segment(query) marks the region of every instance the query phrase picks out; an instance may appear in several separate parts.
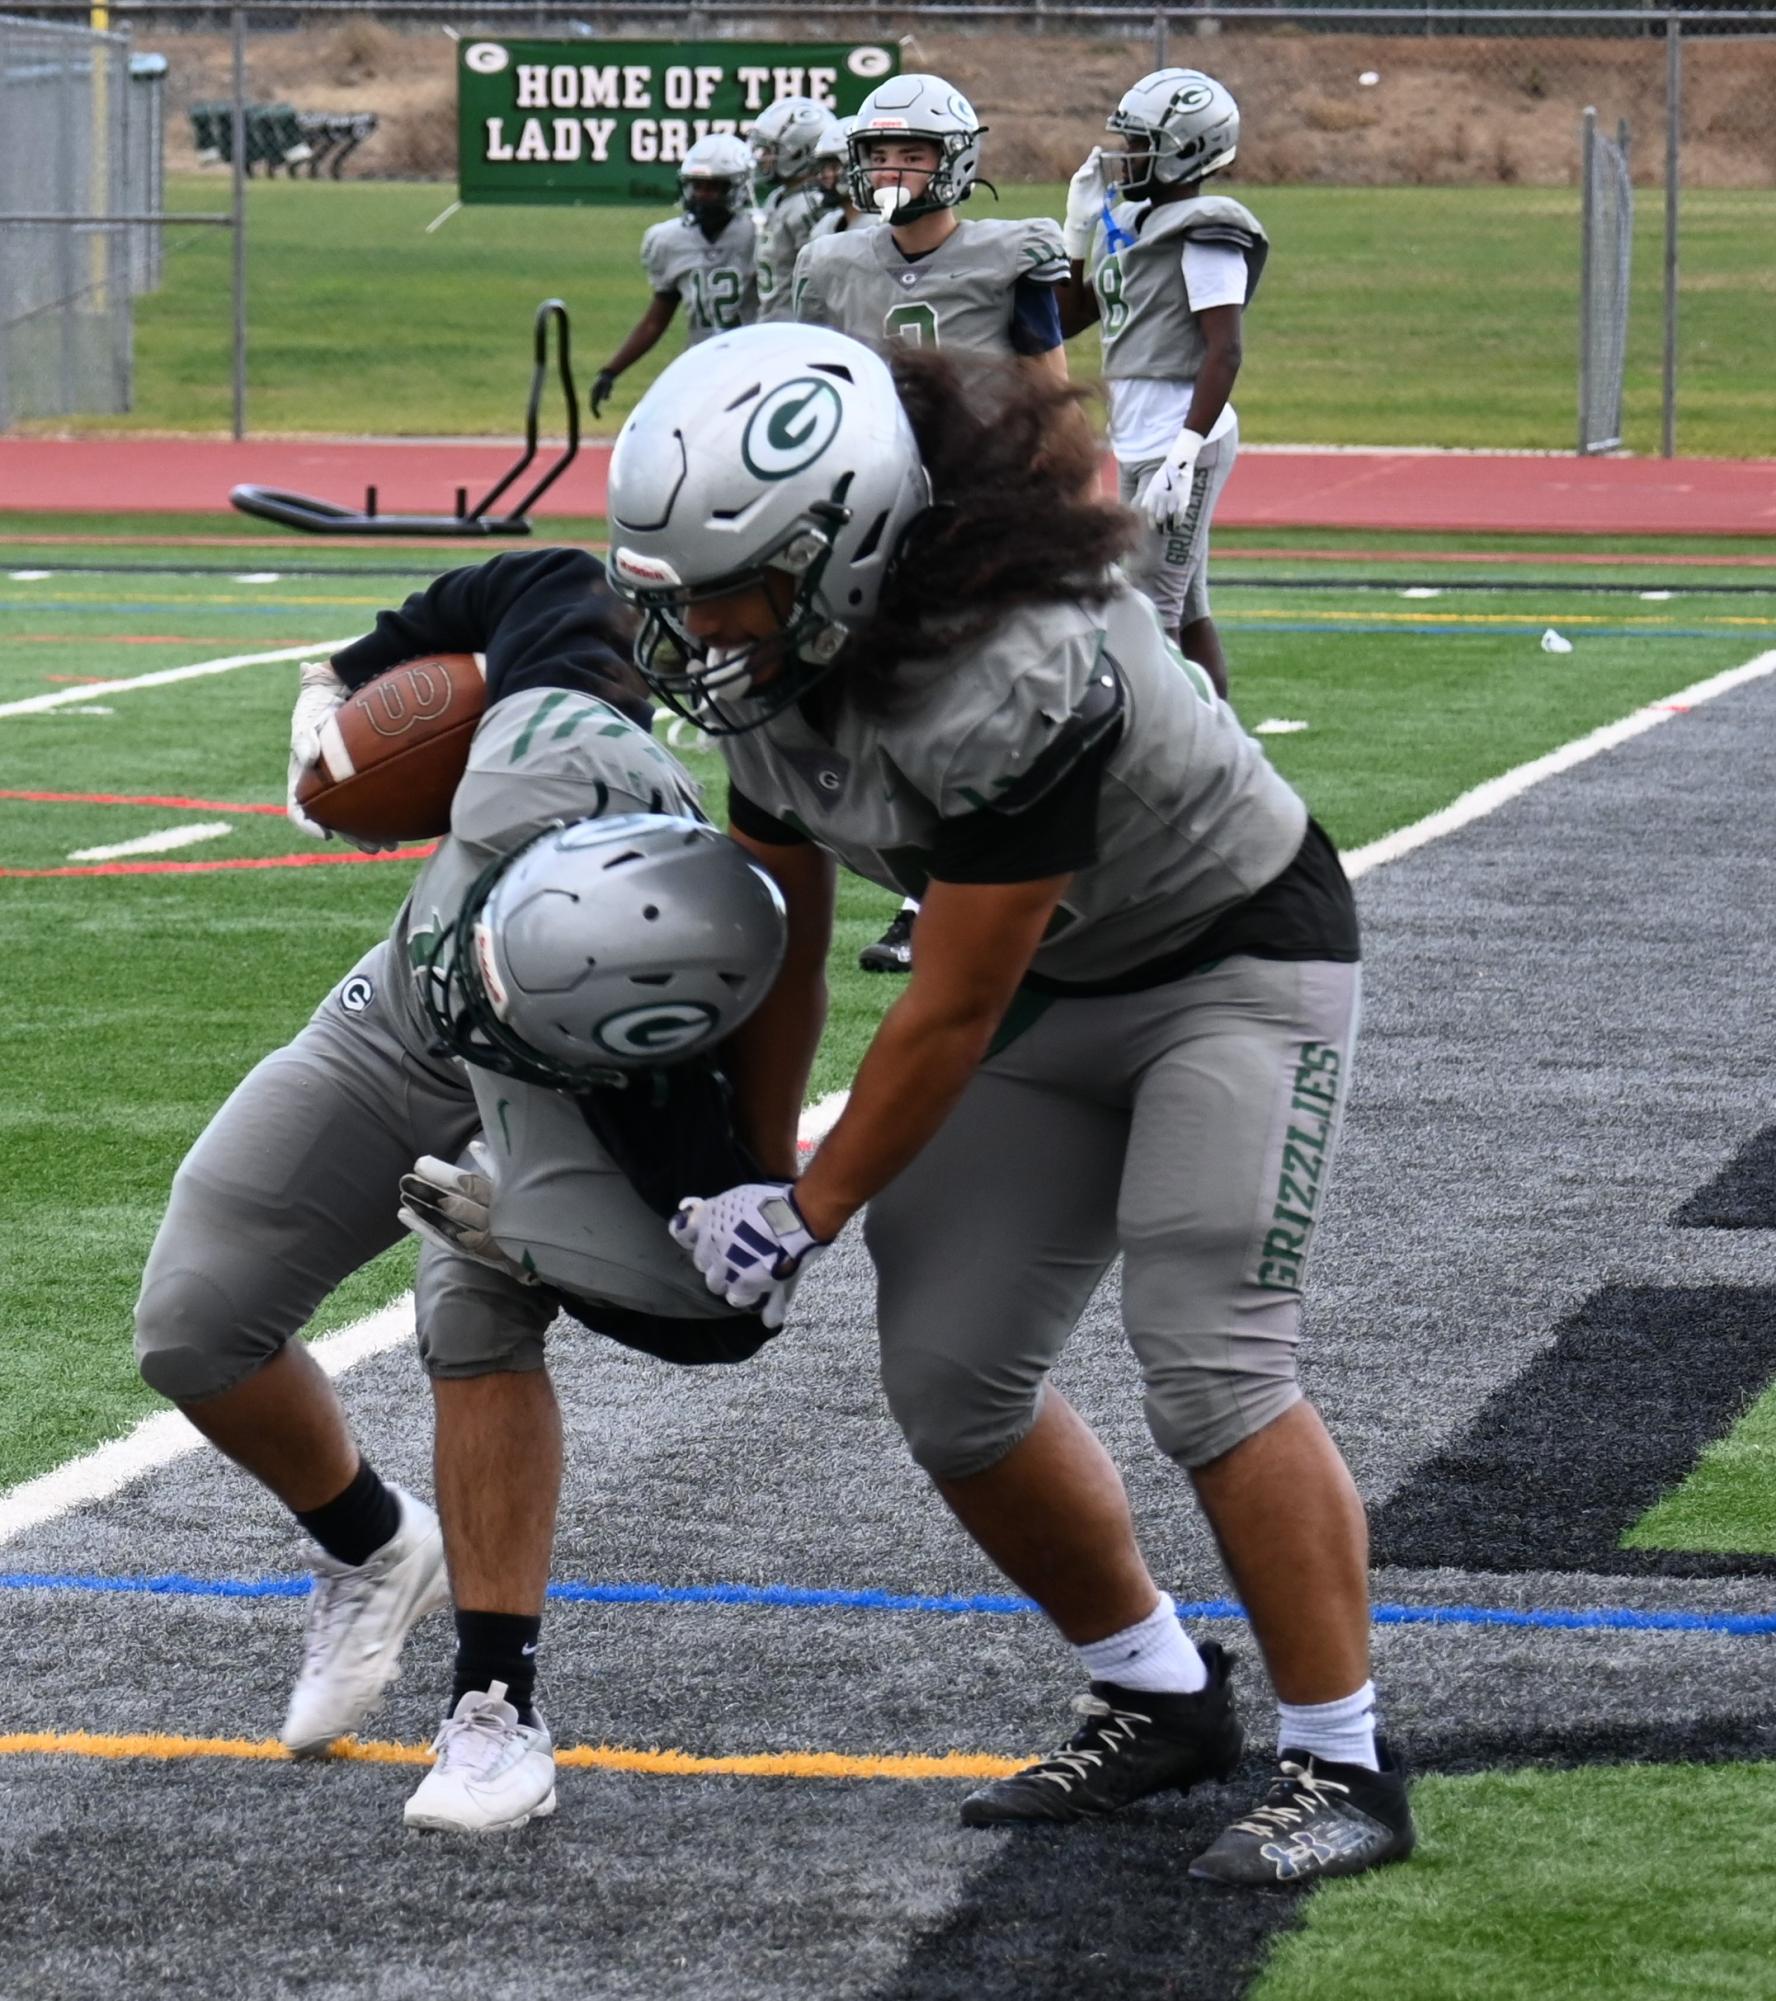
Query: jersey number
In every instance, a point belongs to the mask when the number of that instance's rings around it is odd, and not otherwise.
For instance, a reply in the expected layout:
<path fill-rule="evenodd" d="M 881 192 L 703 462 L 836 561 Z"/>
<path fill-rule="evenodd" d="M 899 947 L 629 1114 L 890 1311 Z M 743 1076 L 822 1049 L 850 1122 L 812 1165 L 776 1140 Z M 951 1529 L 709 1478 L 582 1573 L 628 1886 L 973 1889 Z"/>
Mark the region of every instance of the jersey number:
<path fill-rule="evenodd" d="M 897 305 L 889 310 L 884 319 L 884 331 L 890 337 L 913 347 L 937 347 L 939 343 L 937 311 L 929 303 L 921 301 Z"/>
<path fill-rule="evenodd" d="M 708 271 L 696 271 L 691 274 L 693 314 L 701 324 L 722 331 L 731 330 L 741 325 L 741 304 L 744 286 L 740 273 L 729 266 Z"/>
<path fill-rule="evenodd" d="M 1127 323 L 1129 309 L 1124 293 L 1124 274 L 1120 254 L 1106 258 L 1095 273 L 1094 282 L 1099 298 L 1103 338 L 1114 341 Z"/>

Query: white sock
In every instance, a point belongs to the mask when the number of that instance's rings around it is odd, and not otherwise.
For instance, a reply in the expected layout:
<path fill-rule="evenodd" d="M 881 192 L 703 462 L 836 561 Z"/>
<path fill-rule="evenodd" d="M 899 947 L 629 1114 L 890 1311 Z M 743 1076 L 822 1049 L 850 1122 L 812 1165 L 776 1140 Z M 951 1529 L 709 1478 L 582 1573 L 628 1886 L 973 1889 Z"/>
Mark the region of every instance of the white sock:
<path fill-rule="evenodd" d="M 912 913 L 916 915 L 920 908 L 919 900 L 908 897 L 904 899 L 901 908 L 901 913 Z"/>
<path fill-rule="evenodd" d="M 1291 1751 L 1307 1752 L 1329 1761 L 1379 1770 L 1375 1736 L 1375 1694 L 1372 1681 L 1366 1681 L 1356 1692 L 1340 1700 L 1316 1705 L 1279 1704 L 1278 1755 Z"/>
<path fill-rule="evenodd" d="M 1193 1693 L 1206 1687 L 1209 1675 L 1200 1654 L 1178 1618 L 1173 1599 L 1163 1592 L 1154 1611 L 1138 1624 L 1095 1642 L 1074 1649 L 1093 1680 L 1109 1681 L 1121 1687 L 1150 1692 Z"/>

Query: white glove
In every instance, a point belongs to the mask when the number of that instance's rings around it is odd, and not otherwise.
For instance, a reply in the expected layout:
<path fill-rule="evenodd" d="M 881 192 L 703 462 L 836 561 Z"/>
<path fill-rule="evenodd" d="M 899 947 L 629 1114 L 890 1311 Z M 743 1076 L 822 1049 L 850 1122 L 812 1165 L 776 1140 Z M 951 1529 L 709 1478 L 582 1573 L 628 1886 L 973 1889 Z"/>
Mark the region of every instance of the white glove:
<path fill-rule="evenodd" d="M 1089 253 L 1094 232 L 1102 216 L 1107 188 L 1107 176 L 1101 148 L 1095 147 L 1084 163 L 1075 173 L 1069 184 L 1062 233 L 1063 247 L 1069 259 L 1084 260 Z"/>
<path fill-rule="evenodd" d="M 827 1245 L 809 1233 L 795 1202 L 792 1182 L 743 1184 L 708 1199 L 686 1198 L 669 1224 L 671 1234 L 704 1277 L 708 1288 L 738 1310 L 758 1310 L 767 1329 L 780 1329 L 798 1276 Z"/>
<path fill-rule="evenodd" d="M 1168 456 L 1156 470 L 1138 496 L 1136 504 L 1159 531 L 1166 532 L 1187 512 L 1197 460 L 1206 443 L 1205 436 L 1185 426 L 1180 432 Z"/>
<path fill-rule="evenodd" d="M 296 787 L 303 772 L 318 761 L 320 754 L 320 733 L 327 719 L 353 692 L 336 674 L 328 660 L 302 662 L 299 669 L 300 689 L 292 716 L 286 809 L 289 820 L 304 833 L 321 840 L 333 838 L 333 832 L 311 819 L 296 801 Z M 394 841 L 379 842 L 347 834 L 340 837 L 365 854 L 392 852 L 400 845 Z"/>
<path fill-rule="evenodd" d="M 296 787 L 304 771 L 318 761 L 320 731 L 331 713 L 346 700 L 351 691 L 335 672 L 329 660 L 302 661 L 299 671 L 300 688 L 292 715 L 287 787 L 287 816 L 298 829 L 316 839 L 331 839 L 330 831 L 312 820 L 297 803 Z"/>
<path fill-rule="evenodd" d="M 400 1181 L 402 1200 L 397 1216 L 408 1230 L 443 1250 L 501 1269 L 524 1285 L 539 1284 L 538 1274 L 509 1257 L 492 1236 L 490 1222 L 494 1178 L 485 1142 L 476 1139 L 469 1147 L 471 1167 L 423 1155 Z"/>

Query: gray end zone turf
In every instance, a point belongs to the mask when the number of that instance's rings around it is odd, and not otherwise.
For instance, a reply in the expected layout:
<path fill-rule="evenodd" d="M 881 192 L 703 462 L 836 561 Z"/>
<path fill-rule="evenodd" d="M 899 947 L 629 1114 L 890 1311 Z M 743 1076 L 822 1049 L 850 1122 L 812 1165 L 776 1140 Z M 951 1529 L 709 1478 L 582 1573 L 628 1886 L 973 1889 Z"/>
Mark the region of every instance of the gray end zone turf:
<path fill-rule="evenodd" d="M 1673 1217 L 1767 1127 L 1768 985 L 1776 912 L 1764 886 L 1776 812 L 1760 763 L 1776 718 L 1776 684 L 1761 681 L 1636 739 L 1362 882 L 1369 1003 L 1346 1145 L 1313 1281 L 1308 1380 L 1388 1534 L 1376 1597 L 1416 1607 L 1767 1613 L 1767 1578 L 1616 1574 L 1612 1514 L 1640 1501 L 1587 1475 L 1586 1431 L 1653 1423 L 1659 1400 L 1598 1405 L 1593 1374 L 1549 1373 L 1567 1328 L 1631 1352 L 1635 1301 L 1761 1295 L 1776 1286 L 1776 1231 L 1678 1227 Z M 0 1929 L 24 1941 L 31 1991 L 65 1997 L 176 1989 L 190 1996 L 670 1995 L 935 2001 L 954 1994 L 1238 1993 L 1290 1902 L 1251 1906 L 1183 1886 L 1182 1867 L 1242 1791 L 1156 1802 L 1114 1826 L 1022 1839 L 957 1829 L 958 1784 L 564 1775 L 556 1821 L 489 1848 L 404 1837 L 398 1819 L 411 1767 L 0 1758 Z M 558 1342 L 572 1453 L 556 1576 L 678 1585 L 723 1582 L 956 1594 L 1003 1590 L 902 1457 L 874 1383 L 867 1268 L 855 1235 L 815 1272 L 797 1329 L 751 1369 L 679 1375 L 578 1335 Z M 735 1751 L 1030 1751 L 1053 1741 L 1078 1682 L 1062 1647 L 1029 1615 L 572 1603 L 550 1613 L 543 1699 L 560 1741 Z M 1717 1631 L 1384 1623 L 1376 1647 L 1387 1720 L 1423 1766 L 1770 1755 L 1776 1724 L 1762 1641 Z M 296 1650 L 301 1603 L 3 1589 L 0 1729 L 264 1736 L 275 1727 Z M 238 1473 L 204 1454 L 0 1549 L 4 1571 L 288 1575 L 302 1562 L 297 1538 Z M 1186 1490 L 1141 1431 L 1132 1365 L 1103 1298 L 1067 1357 L 1062 1379 L 1124 1464 L 1150 1557 L 1179 1598 L 1219 1598 L 1226 1587 Z M 397 1352 L 353 1372 L 343 1388 L 373 1459 L 393 1476 L 426 1485 L 427 1399 L 413 1359 Z M 429 1734 L 448 1679 L 448 1626 L 422 1627 L 376 1735 L 412 1743 Z M 1718 1419 L 1755 1390 L 1753 1367 L 1721 1380 L 1721 1344 L 1696 1338 L 1657 1392 Z M 1243 1657 L 1239 1690 L 1258 1750 L 1269 1732 L 1268 1700 L 1248 1634 L 1216 1624 Z M 1537 1426 L 1487 1429 L 1519 1383 L 1547 1386 Z M 1485 1445 L 1492 1469 L 1479 1489 L 1436 1477 Z"/>

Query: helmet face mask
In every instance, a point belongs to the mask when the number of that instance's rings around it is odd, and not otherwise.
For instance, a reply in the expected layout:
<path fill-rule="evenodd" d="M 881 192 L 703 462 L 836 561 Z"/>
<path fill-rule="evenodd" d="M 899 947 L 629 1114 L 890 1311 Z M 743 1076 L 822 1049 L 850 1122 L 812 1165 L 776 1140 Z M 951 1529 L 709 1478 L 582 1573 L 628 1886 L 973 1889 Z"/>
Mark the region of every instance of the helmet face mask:
<path fill-rule="evenodd" d="M 922 73 L 910 73 L 886 80 L 863 101 L 850 136 L 846 186 L 852 205 L 867 213 L 879 213 L 893 227 L 966 202 L 979 178 L 980 145 L 985 132 L 967 99 L 942 78 Z M 872 177 L 869 155 L 872 145 L 913 140 L 929 141 L 938 158 L 920 188 L 885 213 Z"/>
<path fill-rule="evenodd" d="M 786 929 L 780 892 L 729 839 L 699 821 L 668 815 L 632 814 L 553 825 L 485 870 L 470 889 L 453 924 L 437 936 L 419 976 L 422 1004 L 445 1045 L 469 1063 L 543 1087 L 578 1093 L 627 1085 L 639 1074 L 705 1056 L 737 1029 L 769 991 L 781 960 Z"/>
<path fill-rule="evenodd" d="M 679 170 L 680 202 L 685 216 L 694 224 L 705 225 L 719 218 L 722 224 L 747 211 L 751 204 L 751 158 L 745 143 L 733 135 L 711 134 L 691 148 Z"/>
<path fill-rule="evenodd" d="M 1230 93 L 1217 80 L 1195 70 L 1169 69 L 1151 73 L 1128 91 L 1106 121 L 1106 129 L 1129 142 L 1123 150 L 1105 149 L 1103 159 L 1119 170 L 1121 194 L 1132 201 L 1153 198 L 1169 188 L 1204 179 L 1233 163 L 1241 130 L 1238 107 Z"/>
<path fill-rule="evenodd" d="M 755 325 L 709 340 L 672 363 L 642 399 L 620 433 L 609 474 L 609 583 L 644 614 L 635 663 L 661 701 L 711 735 L 741 734 L 783 713 L 835 669 L 853 632 L 874 617 L 886 578 L 908 529 L 930 504 L 930 483 L 888 365 L 874 350 L 826 328 L 787 323 Z M 706 610 L 733 599 L 727 615 Z"/>

